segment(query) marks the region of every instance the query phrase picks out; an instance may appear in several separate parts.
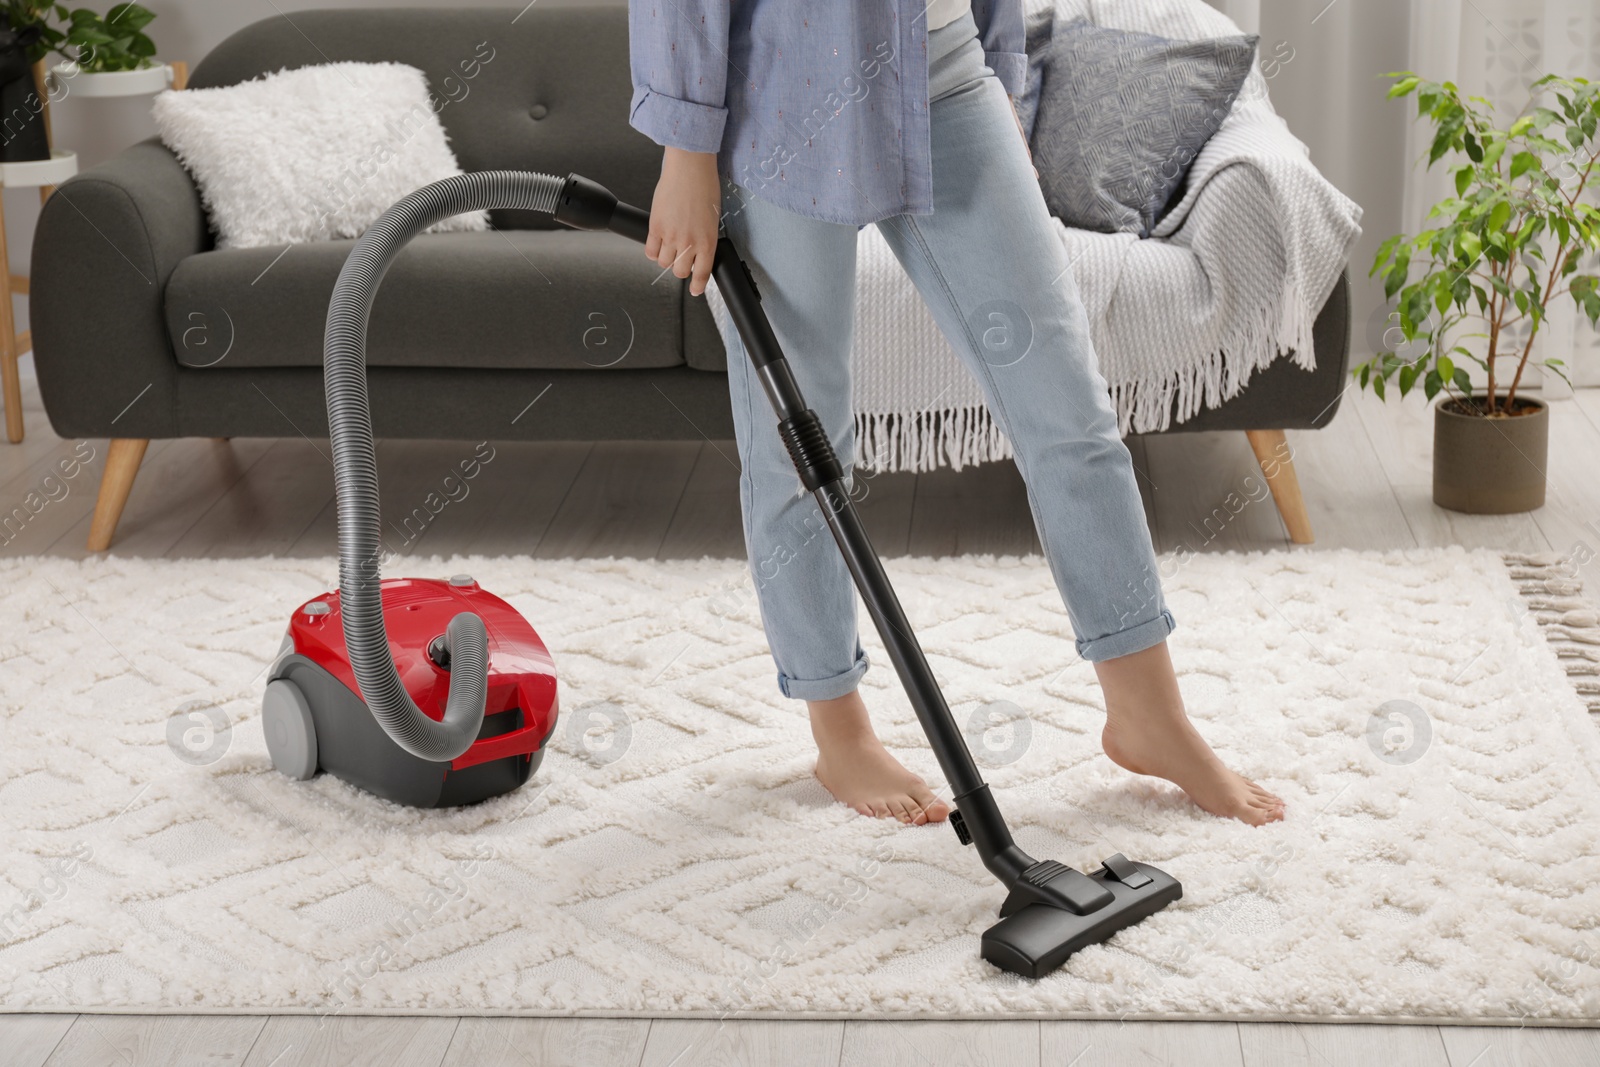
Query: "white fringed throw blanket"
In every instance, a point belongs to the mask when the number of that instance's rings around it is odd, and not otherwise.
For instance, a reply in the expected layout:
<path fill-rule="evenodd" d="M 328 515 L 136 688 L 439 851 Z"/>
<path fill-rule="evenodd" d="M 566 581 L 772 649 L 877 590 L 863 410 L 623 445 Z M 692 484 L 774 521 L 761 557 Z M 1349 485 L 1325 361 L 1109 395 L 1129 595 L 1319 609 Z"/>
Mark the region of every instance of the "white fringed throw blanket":
<path fill-rule="evenodd" d="M 1322 176 L 1268 99 L 1266 80 L 1259 62 L 1222 126 L 1196 157 L 1182 199 L 1157 225 L 1149 239 L 1072 229 L 1055 220 L 1090 320 L 1100 370 L 1108 382 L 1123 434 L 1158 431 L 1239 394 L 1253 373 L 1286 352 L 1305 370 L 1314 369 L 1313 323 L 1334 286 L 1360 230 L 1361 208 Z M 1008 458 L 1011 446 L 986 410 L 978 384 L 969 376 L 875 226 L 859 232 L 853 388 L 857 467 L 874 471 L 923 471 Z M 1025 0 L 1030 13 L 1054 6 L 1058 25 L 1081 15 L 1100 25 L 1185 40 L 1238 35 L 1237 25 L 1201 0 Z M 714 284 L 707 289 L 711 310 L 726 335 L 727 313 Z"/>

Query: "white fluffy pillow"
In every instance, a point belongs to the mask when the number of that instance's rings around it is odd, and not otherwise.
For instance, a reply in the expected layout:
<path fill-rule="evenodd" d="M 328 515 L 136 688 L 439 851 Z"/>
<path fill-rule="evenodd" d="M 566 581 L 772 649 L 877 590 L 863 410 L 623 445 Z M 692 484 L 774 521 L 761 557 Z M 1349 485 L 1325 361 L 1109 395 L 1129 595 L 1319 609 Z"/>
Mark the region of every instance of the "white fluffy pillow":
<path fill-rule="evenodd" d="M 245 247 L 357 237 L 398 199 L 422 186 L 462 172 L 433 107 L 424 72 L 407 64 L 342 62 L 274 72 L 233 86 L 161 92 L 154 98 L 153 113 L 161 138 L 194 177 L 221 247 Z M 479 211 L 444 220 L 430 231 L 488 229 L 487 214 Z"/>

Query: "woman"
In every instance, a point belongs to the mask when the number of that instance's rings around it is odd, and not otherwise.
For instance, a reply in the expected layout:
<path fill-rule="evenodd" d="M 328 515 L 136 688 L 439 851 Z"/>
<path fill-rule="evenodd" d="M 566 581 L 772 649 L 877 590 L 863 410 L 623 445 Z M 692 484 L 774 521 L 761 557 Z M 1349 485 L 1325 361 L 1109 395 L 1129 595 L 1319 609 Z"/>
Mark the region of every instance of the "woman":
<path fill-rule="evenodd" d="M 774 331 L 848 473 L 855 446 L 850 384 L 857 229 L 876 223 L 983 393 L 988 409 L 1014 448 L 1046 559 L 1070 616 L 1079 654 L 1093 663 L 1105 696 L 1104 751 L 1123 768 L 1172 780 L 1206 811 L 1256 825 L 1283 818 L 1282 800 L 1224 766 L 1188 720 L 1165 642 L 1175 623 L 1162 597 L 1154 553 L 1131 463 L 1092 346 L 1085 310 L 1041 192 L 1013 102 L 1027 75 L 1021 0 L 807 0 L 634 0 L 630 4 L 631 124 L 665 148 L 644 254 L 703 294 L 711 271 L 720 221 L 752 269 Z M 817 507 L 801 487 L 737 332 L 724 330 L 741 473 L 740 488 L 747 550 L 781 693 L 807 702 L 818 755 L 815 774 L 832 795 L 861 813 L 916 824 L 945 819 L 949 808 L 879 742 L 856 686 L 869 665 L 857 637 L 855 587 L 832 537 L 817 536 Z M 1020 326 L 1032 339 L 1020 359 L 1010 344 Z"/>

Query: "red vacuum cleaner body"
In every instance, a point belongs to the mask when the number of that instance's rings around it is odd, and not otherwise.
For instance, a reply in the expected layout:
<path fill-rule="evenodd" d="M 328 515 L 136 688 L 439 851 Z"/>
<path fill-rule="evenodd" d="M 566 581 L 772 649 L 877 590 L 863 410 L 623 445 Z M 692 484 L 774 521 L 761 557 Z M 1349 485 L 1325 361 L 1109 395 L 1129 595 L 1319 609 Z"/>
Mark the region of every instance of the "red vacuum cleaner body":
<path fill-rule="evenodd" d="M 459 575 L 447 580 L 411 578 L 383 579 L 380 589 L 385 628 L 397 673 L 408 695 L 425 715 L 438 722 L 443 717 L 451 679 L 448 658 L 439 639 L 455 616 L 468 611 L 481 618 L 489 637 L 483 725 L 471 746 L 453 761 L 435 762 L 410 755 L 385 733 L 363 699 L 346 646 L 339 593 L 332 590 L 296 608 L 270 675 L 263 713 L 268 745 L 276 767 L 291 777 L 305 779 L 322 769 L 396 802 L 425 807 L 471 803 L 518 788 L 537 769 L 560 712 L 556 668 L 550 652 L 528 621 L 507 602 L 480 587 L 470 576 Z"/>

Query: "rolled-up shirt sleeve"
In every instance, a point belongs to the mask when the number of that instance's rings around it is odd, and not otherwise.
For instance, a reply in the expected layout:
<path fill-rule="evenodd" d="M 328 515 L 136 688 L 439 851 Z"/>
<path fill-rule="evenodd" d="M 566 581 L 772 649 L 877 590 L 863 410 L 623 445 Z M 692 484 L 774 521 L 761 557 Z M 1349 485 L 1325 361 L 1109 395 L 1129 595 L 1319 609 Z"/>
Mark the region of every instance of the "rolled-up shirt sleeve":
<path fill-rule="evenodd" d="M 728 114 L 725 102 L 731 0 L 629 0 L 630 67 L 634 89 L 629 112 L 629 124 L 659 144 L 697 152 L 718 152 Z"/>
<path fill-rule="evenodd" d="M 1024 91 L 1027 73 L 1024 14 L 1022 0 L 972 0 L 972 12 L 985 53 L 985 60 L 1009 96 L 1020 96 Z"/>

